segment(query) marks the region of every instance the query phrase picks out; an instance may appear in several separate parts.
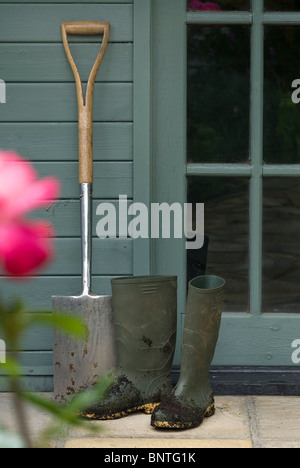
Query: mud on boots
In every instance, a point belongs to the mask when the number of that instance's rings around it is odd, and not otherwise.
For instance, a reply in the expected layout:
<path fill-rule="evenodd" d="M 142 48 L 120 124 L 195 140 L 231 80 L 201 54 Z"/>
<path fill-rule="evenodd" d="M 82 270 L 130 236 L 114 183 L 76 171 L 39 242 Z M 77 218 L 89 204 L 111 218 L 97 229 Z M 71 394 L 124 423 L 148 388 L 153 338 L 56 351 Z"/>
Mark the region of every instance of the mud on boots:
<path fill-rule="evenodd" d="M 120 278 L 111 280 L 112 288 L 113 318 L 115 328 L 118 359 L 118 366 L 115 380 L 104 399 L 84 412 L 83 416 L 90 419 L 97 420 L 119 419 L 135 411 L 143 411 L 148 414 L 152 413 L 156 405 L 172 391 L 171 369 L 175 352 L 177 323 L 177 277 L 132 277 L 130 278 Z"/>
<path fill-rule="evenodd" d="M 179 381 L 173 392 L 156 407 L 152 415 L 151 425 L 156 428 L 175 429 L 189 429 L 200 426 L 205 417 L 213 416 L 215 412 L 214 396 L 209 377 L 209 371 L 214 356 L 219 334 L 224 297 L 225 280 L 214 276 L 201 276 L 190 281 L 187 302 L 183 338 L 181 372 Z"/>

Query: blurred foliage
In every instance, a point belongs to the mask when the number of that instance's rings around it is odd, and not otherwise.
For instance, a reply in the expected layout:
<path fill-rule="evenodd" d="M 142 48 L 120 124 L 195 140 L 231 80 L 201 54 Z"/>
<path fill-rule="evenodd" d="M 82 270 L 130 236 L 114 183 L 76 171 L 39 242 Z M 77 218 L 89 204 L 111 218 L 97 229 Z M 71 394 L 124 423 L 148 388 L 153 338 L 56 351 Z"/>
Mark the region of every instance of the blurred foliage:
<path fill-rule="evenodd" d="M 11 447 L 19 448 L 23 447 L 31 448 L 36 444 L 41 447 L 47 445 L 52 438 L 63 437 L 69 426 L 82 427 L 92 431 L 96 428 L 80 418 L 80 413 L 90 405 L 99 401 L 104 397 L 113 380 L 113 375 L 104 376 L 97 385 L 78 394 L 67 404 L 58 403 L 51 399 L 35 393 L 30 393 L 23 388 L 20 377 L 23 373 L 19 354 L 17 350 L 22 349 L 21 343 L 24 336 L 30 328 L 42 325 L 57 329 L 61 332 L 74 339 L 83 340 L 87 338 L 88 332 L 85 324 L 77 318 L 63 314 L 49 312 L 35 313 L 29 314 L 21 301 L 15 299 L 6 304 L 0 301 L 0 336 L 5 342 L 7 351 L 6 362 L 1 364 L 1 372 L 9 377 L 12 394 L 14 412 L 18 425 L 20 435 L 10 434 L 0 426 L 0 448 Z M 25 411 L 25 404 L 30 404 L 52 416 L 53 422 L 45 428 L 39 440 L 34 443 Z"/>

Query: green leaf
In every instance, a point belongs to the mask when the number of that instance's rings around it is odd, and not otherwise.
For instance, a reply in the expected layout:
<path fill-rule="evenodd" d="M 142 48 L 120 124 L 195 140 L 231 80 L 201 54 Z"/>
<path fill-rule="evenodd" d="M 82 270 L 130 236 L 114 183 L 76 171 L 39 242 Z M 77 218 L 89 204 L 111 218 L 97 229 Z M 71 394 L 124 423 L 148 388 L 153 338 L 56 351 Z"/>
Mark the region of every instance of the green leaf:
<path fill-rule="evenodd" d="M 8 375 L 11 377 L 18 377 L 23 374 L 21 366 L 19 364 L 16 360 L 9 357 L 6 357 L 6 362 L 1 364 L 0 371 L 1 369 L 1 374 Z"/>
<path fill-rule="evenodd" d="M 23 392 L 22 394 L 25 400 L 55 416 L 61 423 L 66 423 L 82 427 L 82 426 L 86 427 L 86 422 L 81 419 L 80 412 L 102 400 L 105 396 L 114 379 L 112 375 L 106 375 L 94 386 L 76 395 L 71 401 L 66 404 L 59 403 L 42 397 L 35 393 Z"/>
<path fill-rule="evenodd" d="M 60 417 L 63 410 L 63 406 L 54 401 L 52 401 L 43 397 L 42 397 L 35 393 L 25 392 L 23 392 L 22 395 L 24 399 L 28 402 L 41 409 L 46 410 L 46 411 L 54 416 L 56 416 Z"/>

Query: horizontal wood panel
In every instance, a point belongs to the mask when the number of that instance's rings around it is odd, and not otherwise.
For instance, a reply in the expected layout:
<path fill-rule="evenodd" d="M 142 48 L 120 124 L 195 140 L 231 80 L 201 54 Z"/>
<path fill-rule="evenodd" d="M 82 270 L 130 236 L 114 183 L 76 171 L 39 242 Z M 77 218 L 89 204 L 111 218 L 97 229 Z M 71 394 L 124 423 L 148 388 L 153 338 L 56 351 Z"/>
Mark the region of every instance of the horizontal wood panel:
<path fill-rule="evenodd" d="M 22 376 L 40 376 L 44 375 L 51 376 L 53 373 L 53 366 L 22 366 Z M 8 375 L 8 372 L 0 368 L 0 377 Z M 7 355 L 8 355 L 9 358 L 9 352 Z M 4 391 L 2 390 L 0 389 L 0 391 Z"/>
<path fill-rule="evenodd" d="M 249 356 L 251 356 L 251 365 L 256 366 L 293 366 L 292 355 L 294 350 L 291 343 L 298 338 L 297 333 L 299 329 L 300 321 L 299 315 L 293 314 L 263 314 L 259 316 L 255 316 L 248 314 L 232 314 L 226 313 L 223 315 L 220 336 L 216 350 L 213 365 L 224 366 L 246 366 L 249 362 Z"/>
<path fill-rule="evenodd" d="M 0 122 L 77 122 L 78 118 L 76 88 L 74 83 L 46 84 L 12 84 L 8 83 L 6 87 L 6 104 L 1 105 Z M 96 83 L 94 93 L 93 122 L 128 122 L 133 120 L 132 84 L 106 83 Z"/>
<path fill-rule="evenodd" d="M 53 355 L 52 351 L 42 351 L 38 352 L 32 351 L 34 352 L 23 352 L 19 353 L 20 362 L 22 363 L 23 375 L 20 379 L 22 387 L 29 391 L 42 392 L 53 392 Z M 9 380 L 6 375 L 2 370 L 0 373 L 0 392 L 7 392 L 11 391 Z"/>
<path fill-rule="evenodd" d="M 52 295 L 65 296 L 70 296 L 80 294 L 81 290 L 81 276 L 55 276 L 53 277 L 41 276 L 21 281 L 15 281 L 1 277 L 0 280 L 0 286 L 1 296 L 5 302 L 16 296 L 22 298 L 27 311 L 32 312 L 36 311 L 43 312 L 52 310 Z M 111 277 L 107 276 L 93 276 L 93 290 L 95 294 L 102 295 L 111 295 L 111 290 L 110 281 Z"/>
<path fill-rule="evenodd" d="M 74 82 L 74 77 L 68 61 L 62 44 L 2 44 L 0 48 L 0 77 L 6 82 Z M 133 79 L 133 69 L 132 65 L 133 57 L 133 44 L 109 44 L 104 58 L 96 78 L 96 82 L 131 82 Z M 71 44 L 71 50 L 81 77 L 82 81 L 87 81 L 92 66 L 99 51 L 99 46 L 96 44 Z"/>
<path fill-rule="evenodd" d="M 93 240 L 93 262 L 92 271 L 94 275 L 118 275 L 131 275 L 133 270 L 132 263 L 132 239 L 101 239 L 97 238 Z M 55 239 L 55 247 L 56 253 L 54 261 L 41 271 L 41 276 L 81 276 L 81 241 L 79 238 L 65 239 Z"/>
<path fill-rule="evenodd" d="M 19 351 L 53 351 L 53 330 L 51 326 L 34 326 L 27 330 L 20 343 Z M 8 353 L 13 350 L 6 349 L 7 354 Z M 1 365 L 0 368 L 1 371 Z"/>
<path fill-rule="evenodd" d="M 1 149 L 13 149 L 26 158 L 32 161 L 78 161 L 78 127 L 77 123 L 20 124 L 8 124 L 2 123 L 0 126 L 0 145 Z M 93 137 L 94 161 L 130 161 L 133 157 L 133 127 L 132 123 L 95 123 Z"/>
<path fill-rule="evenodd" d="M 76 200 L 65 200 L 63 201 L 59 201 L 50 207 L 44 210 L 40 210 L 32 213 L 31 218 L 45 221 L 47 223 L 51 223 L 55 228 L 56 237 L 80 237 L 81 233 L 80 212 L 80 202 Z M 93 200 L 93 236 L 97 238 L 96 226 L 101 217 L 100 215 L 96 215 L 96 211 L 99 204 L 109 202 L 115 207 L 117 219 L 117 233 L 118 235 L 119 221 L 119 202 L 114 200 Z M 132 219 L 132 217 L 128 217 L 128 221 Z M 129 205 L 132 202 L 128 202 Z"/>
<path fill-rule="evenodd" d="M 23 388 L 27 388 L 25 389 L 29 391 L 40 392 L 53 392 L 53 377 L 48 375 L 42 376 L 33 376 L 27 375 L 29 376 L 24 376 L 20 377 L 20 382 Z M 0 376 L 0 392 L 10 392 L 11 390 L 7 376 Z"/>
<path fill-rule="evenodd" d="M 79 4 L 73 4 L 71 8 L 69 4 L 33 4 L 29 6 L 25 4 L 11 4 L 5 3 L 1 5 L 0 28 L 0 42 L 61 42 L 61 30 L 60 26 L 62 22 L 71 21 L 91 20 L 106 21 L 111 22 L 111 28 L 110 41 L 115 42 L 130 42 L 133 38 L 133 6 L 130 4 L 91 4 L 83 2 Z"/>
<path fill-rule="evenodd" d="M 43 351 L 39 352 L 31 351 L 33 352 L 27 351 L 28 352 L 21 351 L 18 356 L 21 364 L 25 367 L 30 368 L 35 368 L 37 367 L 47 369 L 51 368 L 52 365 L 53 367 L 53 353 L 50 351 Z"/>
<path fill-rule="evenodd" d="M 105 162 L 101 163 L 97 162 L 94 165 L 94 177 L 93 194 L 95 199 L 118 199 L 120 195 L 126 195 L 131 199 L 133 190 L 132 185 L 132 163 L 128 162 L 120 162 L 116 163 L 110 162 Z M 61 199 L 65 199 L 72 198 L 79 199 L 78 163 L 35 163 L 34 165 L 40 177 L 55 176 L 61 181 Z"/>
<path fill-rule="evenodd" d="M 98 238 L 93 240 L 93 265 L 92 270 L 94 275 L 131 275 L 133 267 L 132 264 L 132 240 L 110 239 L 102 240 Z M 56 257 L 55 261 L 43 271 L 43 275 L 51 276 L 54 275 L 81 275 L 81 239 L 57 239 L 55 243 L 56 249 Z"/>

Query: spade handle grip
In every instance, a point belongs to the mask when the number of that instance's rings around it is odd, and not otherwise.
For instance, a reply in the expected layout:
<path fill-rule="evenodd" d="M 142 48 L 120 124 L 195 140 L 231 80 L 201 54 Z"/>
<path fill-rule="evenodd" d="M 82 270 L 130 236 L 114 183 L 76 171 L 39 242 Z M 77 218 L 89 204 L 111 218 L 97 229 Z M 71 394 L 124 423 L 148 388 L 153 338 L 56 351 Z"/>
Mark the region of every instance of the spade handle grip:
<path fill-rule="evenodd" d="M 66 54 L 72 69 L 75 78 L 76 84 L 78 107 L 79 139 L 79 183 L 93 183 L 93 95 L 95 79 L 98 71 L 103 59 L 108 44 L 110 29 L 110 23 L 106 22 L 85 21 L 79 22 L 67 22 L 61 24 L 63 42 Z M 81 78 L 77 67 L 71 52 L 68 40 L 68 35 L 104 35 L 99 53 L 92 68 L 87 85 L 86 96 L 84 96 Z"/>

